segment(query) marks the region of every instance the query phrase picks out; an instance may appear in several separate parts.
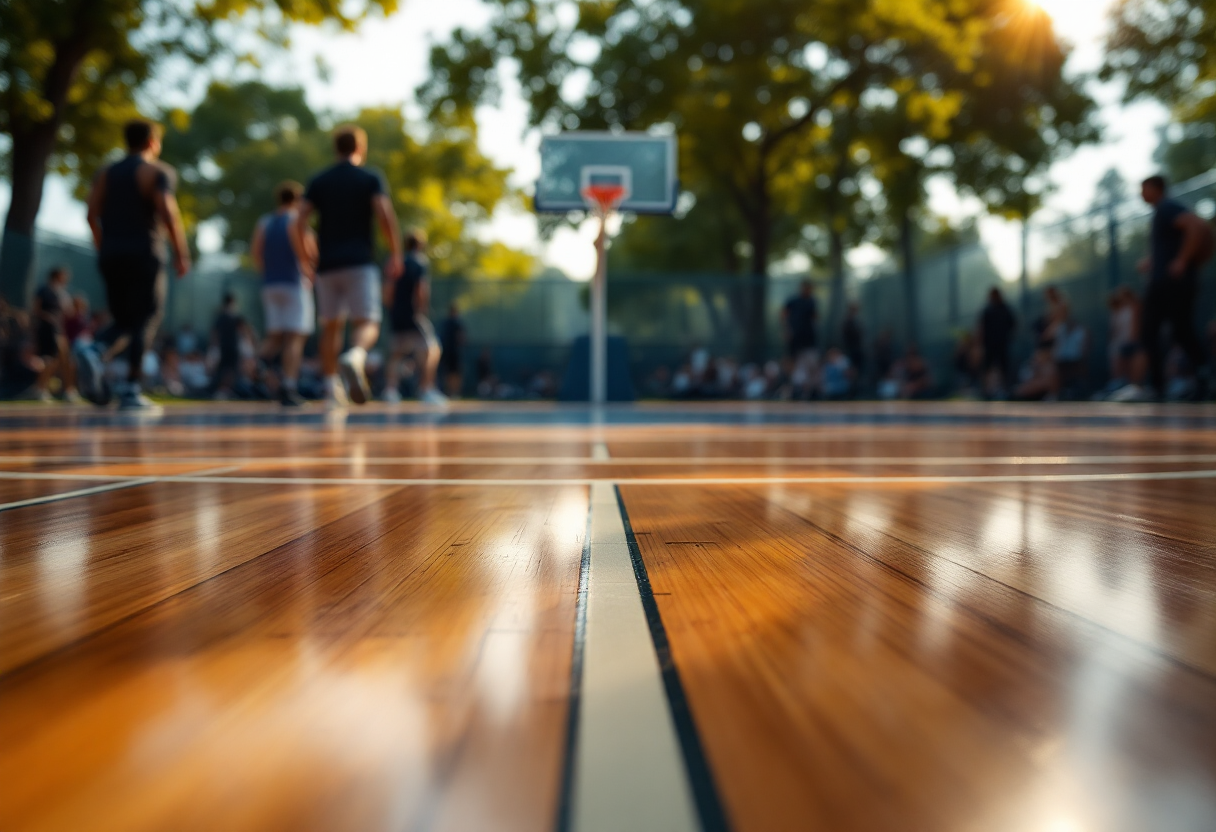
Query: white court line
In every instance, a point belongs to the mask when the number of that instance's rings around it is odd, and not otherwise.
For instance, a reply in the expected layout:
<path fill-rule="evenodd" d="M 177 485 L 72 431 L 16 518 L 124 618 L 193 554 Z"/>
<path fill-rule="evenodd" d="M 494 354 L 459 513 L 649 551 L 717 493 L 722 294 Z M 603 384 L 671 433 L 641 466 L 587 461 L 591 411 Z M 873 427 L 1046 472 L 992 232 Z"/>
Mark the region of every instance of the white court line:
<path fill-rule="evenodd" d="M 693 798 L 629 550 L 624 524 L 612 485 L 600 482 L 591 487 L 591 533 L 584 662 L 574 764 L 572 829 L 576 832 L 616 832 L 620 830 L 664 830 L 694 832 L 699 828 Z M 595 447 L 597 456 L 608 456 L 602 442 Z"/>
<path fill-rule="evenodd" d="M 25 472 L 0 472 L 0 479 L 115 481 L 147 479 L 160 483 L 259 485 L 471 486 L 488 487 L 551 486 L 589 486 L 599 484 L 628 486 L 815 484 L 930 484 L 1155 481 L 1198 480 L 1216 479 L 1216 470 L 1180 471 L 1076 474 L 956 476 L 834 476 L 818 477 L 796 476 L 742 477 L 566 478 L 394 478 L 217 476 L 204 473 L 188 475 L 144 476 Z"/>
<path fill-rule="evenodd" d="M 156 482 L 155 478 L 144 478 L 146 479 L 125 480 L 92 487 L 0 504 L 0 512 L 26 507 L 61 501 L 77 497 L 86 496 L 135 487 Z"/>
<path fill-rule="evenodd" d="M 427 456 L 397 457 L 180 457 L 32 456 L 0 456 L 0 464 L 192 464 L 235 465 L 245 467 L 290 463 L 322 466 L 355 464 L 373 466 L 417 464 L 434 465 L 525 465 L 550 466 L 578 464 L 599 466 L 606 465 L 737 466 L 760 465 L 861 465 L 957 466 L 976 465 L 1082 465 L 1216 463 L 1216 454 L 1041 456 L 1000 456 L 978 457 L 938 456 L 903 457 L 897 456 L 865 457 L 776 456 L 762 457 L 602 457 L 594 455 L 587 457 L 471 457 Z"/>
<path fill-rule="evenodd" d="M 160 481 L 158 477 L 118 477 L 112 476 L 105 479 L 111 480 L 103 485 L 80 489 L 0 504 L 0 512 L 20 508 L 48 503 L 156 483 Z M 220 475 L 237 469 L 237 466 L 223 468 L 213 468 L 195 472 L 194 476 L 209 476 Z M 90 481 L 97 475 L 85 477 L 65 476 L 65 480 L 82 479 Z M 6 477 L 0 474 L 0 478 L 14 480 L 28 477 Z M 52 479 L 45 476 L 34 476 L 27 479 Z"/>

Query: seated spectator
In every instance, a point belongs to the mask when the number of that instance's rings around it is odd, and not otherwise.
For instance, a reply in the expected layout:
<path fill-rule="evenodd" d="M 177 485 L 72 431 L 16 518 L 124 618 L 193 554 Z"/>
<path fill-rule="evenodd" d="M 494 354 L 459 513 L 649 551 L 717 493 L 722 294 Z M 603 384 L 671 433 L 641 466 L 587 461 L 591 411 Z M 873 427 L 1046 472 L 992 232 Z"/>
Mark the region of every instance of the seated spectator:
<path fill-rule="evenodd" d="M 1085 327 L 1075 320 L 1068 305 L 1064 303 L 1060 310 L 1060 315 L 1056 328 L 1053 349 L 1053 355 L 1057 366 L 1058 386 L 1059 396 L 1066 399 L 1075 399 L 1083 396 L 1086 376 L 1085 361 L 1087 350 L 1088 335 Z"/>
<path fill-rule="evenodd" d="M 1027 366 L 1022 370 L 1022 378 L 1014 393 L 1014 398 L 1021 401 L 1055 401 L 1058 397 L 1059 381 L 1057 367 L 1051 347 L 1038 346 Z"/>
<path fill-rule="evenodd" d="M 854 381 L 854 373 L 851 363 L 846 355 L 840 349 L 832 347 L 826 354 L 821 373 L 820 389 L 822 397 L 829 400 L 840 400 L 849 398 L 852 394 Z"/>
<path fill-rule="evenodd" d="M 920 354 L 918 348 L 915 344 L 911 344 L 907 347 L 904 358 L 899 362 L 900 390 L 900 397 L 907 400 L 916 400 L 929 398 L 932 394 L 932 375 L 927 363 Z"/>

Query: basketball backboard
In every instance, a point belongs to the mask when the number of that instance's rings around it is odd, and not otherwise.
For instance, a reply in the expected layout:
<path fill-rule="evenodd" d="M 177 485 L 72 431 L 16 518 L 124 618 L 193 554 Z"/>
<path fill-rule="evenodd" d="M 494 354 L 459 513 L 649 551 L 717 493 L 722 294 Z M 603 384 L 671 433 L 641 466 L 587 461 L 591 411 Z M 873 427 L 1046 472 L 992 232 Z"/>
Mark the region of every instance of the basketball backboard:
<path fill-rule="evenodd" d="M 615 209 L 626 213 L 667 214 L 674 211 L 678 194 L 676 140 L 674 136 L 658 136 L 637 132 L 616 133 L 602 132 L 568 132 L 542 138 L 540 151 L 541 171 L 536 187 L 534 204 L 536 212 L 561 213 L 588 208 L 584 192 L 588 184 L 601 185 L 619 182 L 628 194 Z"/>

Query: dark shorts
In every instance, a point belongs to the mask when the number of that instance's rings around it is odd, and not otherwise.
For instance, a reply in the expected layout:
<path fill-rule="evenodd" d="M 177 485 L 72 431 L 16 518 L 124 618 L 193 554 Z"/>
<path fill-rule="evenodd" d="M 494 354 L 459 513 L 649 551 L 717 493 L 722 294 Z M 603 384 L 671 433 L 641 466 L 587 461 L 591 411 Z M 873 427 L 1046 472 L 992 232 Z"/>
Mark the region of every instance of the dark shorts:
<path fill-rule="evenodd" d="M 163 309 L 167 290 L 167 279 L 164 264 L 160 259 L 152 255 L 105 255 L 99 258 L 99 269 L 106 287 L 109 310 L 117 327 L 123 330 L 141 329 L 158 320 Z"/>
<path fill-rule="evenodd" d="M 1120 346 L 1118 352 L 1120 358 L 1125 359 L 1131 359 L 1138 355 L 1141 351 L 1141 347 L 1139 343 L 1133 342 L 1129 342 Z"/>
<path fill-rule="evenodd" d="M 35 344 L 38 356 L 46 358 L 56 358 L 60 356 L 61 337 L 63 339 L 63 332 L 52 324 L 45 321 L 39 321 L 36 326 L 35 337 Z"/>

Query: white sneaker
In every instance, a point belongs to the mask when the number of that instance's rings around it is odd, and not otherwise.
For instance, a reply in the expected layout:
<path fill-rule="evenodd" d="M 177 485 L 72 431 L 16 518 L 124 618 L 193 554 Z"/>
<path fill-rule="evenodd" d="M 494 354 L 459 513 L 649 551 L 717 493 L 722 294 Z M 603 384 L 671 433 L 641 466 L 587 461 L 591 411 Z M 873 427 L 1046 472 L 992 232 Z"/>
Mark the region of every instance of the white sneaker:
<path fill-rule="evenodd" d="M 342 354 L 339 359 L 339 372 L 346 385 L 351 401 L 360 405 L 365 404 L 371 397 L 371 393 L 365 370 L 366 356 L 366 351 L 356 346 Z"/>
<path fill-rule="evenodd" d="M 344 390 L 339 386 L 334 386 L 327 394 L 324 401 L 325 409 L 329 411 L 343 410 L 349 406 L 350 402 Z"/>
<path fill-rule="evenodd" d="M 381 400 L 386 403 L 395 404 L 402 402 L 402 397 L 398 389 L 392 388 L 388 388 L 382 393 Z"/>
<path fill-rule="evenodd" d="M 450 405 L 450 399 L 433 387 L 420 394 L 420 401 L 425 404 L 436 407 L 446 407 Z"/>
<path fill-rule="evenodd" d="M 1149 390 L 1141 386 L 1134 384 L 1127 384 L 1110 395 L 1106 400 L 1112 402 L 1143 402 L 1151 400 L 1152 396 Z"/>
<path fill-rule="evenodd" d="M 81 404 L 84 400 L 80 393 L 75 389 L 71 389 L 65 392 L 64 399 L 66 403 L 73 404 Z"/>

